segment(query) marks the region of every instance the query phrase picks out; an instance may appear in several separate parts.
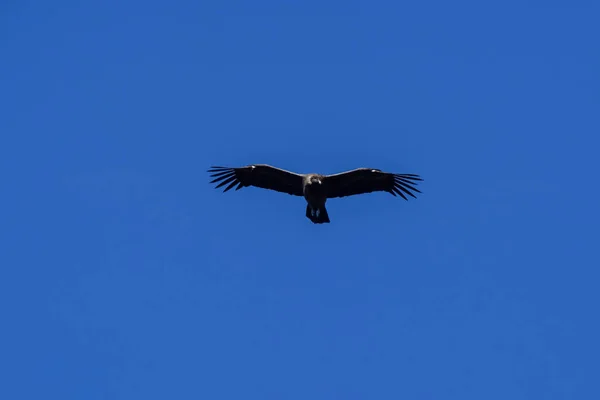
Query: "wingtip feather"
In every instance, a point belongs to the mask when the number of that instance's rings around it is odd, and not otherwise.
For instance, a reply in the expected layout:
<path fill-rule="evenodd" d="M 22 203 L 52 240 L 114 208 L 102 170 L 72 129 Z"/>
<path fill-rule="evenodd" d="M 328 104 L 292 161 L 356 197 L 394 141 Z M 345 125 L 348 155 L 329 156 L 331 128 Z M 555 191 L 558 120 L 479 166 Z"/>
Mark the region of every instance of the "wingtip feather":
<path fill-rule="evenodd" d="M 404 200 L 408 200 L 406 196 L 396 187 L 395 188 L 394 186 L 393 191 L 396 193 L 401 196 Z"/>
<path fill-rule="evenodd" d="M 206 171 L 209 172 L 214 172 L 225 171 L 230 169 L 232 168 L 224 167 L 212 166 Z"/>

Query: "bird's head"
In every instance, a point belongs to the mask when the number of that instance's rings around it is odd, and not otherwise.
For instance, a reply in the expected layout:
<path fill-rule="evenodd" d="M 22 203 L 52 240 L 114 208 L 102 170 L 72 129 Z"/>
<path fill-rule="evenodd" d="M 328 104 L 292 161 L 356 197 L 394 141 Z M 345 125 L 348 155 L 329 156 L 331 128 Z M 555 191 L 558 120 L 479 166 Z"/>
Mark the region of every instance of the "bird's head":
<path fill-rule="evenodd" d="M 321 185 L 322 183 L 322 181 L 316 176 L 312 176 L 310 180 L 310 183 L 316 185 Z"/>

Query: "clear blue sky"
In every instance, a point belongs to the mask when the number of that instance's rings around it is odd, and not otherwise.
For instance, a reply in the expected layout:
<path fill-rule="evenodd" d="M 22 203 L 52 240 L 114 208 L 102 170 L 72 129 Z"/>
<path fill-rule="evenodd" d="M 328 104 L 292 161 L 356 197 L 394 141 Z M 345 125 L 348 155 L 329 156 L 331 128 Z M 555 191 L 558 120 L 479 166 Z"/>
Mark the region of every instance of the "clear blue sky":
<path fill-rule="evenodd" d="M 600 31 L 598 2 L 514 1 L 337 2 L 297 1 L 7 1 L 0 6 L 0 163 L 3 189 L 0 198 L 0 398 L 5 399 L 486 399 L 599 399 L 599 266 Z M 329 201 L 330 225 L 313 225 L 305 216 L 302 198 L 250 188 L 224 194 L 207 183 L 209 165 L 238 166 L 264 162 L 299 172 L 333 173 L 362 166 L 423 175 L 422 195 L 408 202 L 384 193 Z"/>

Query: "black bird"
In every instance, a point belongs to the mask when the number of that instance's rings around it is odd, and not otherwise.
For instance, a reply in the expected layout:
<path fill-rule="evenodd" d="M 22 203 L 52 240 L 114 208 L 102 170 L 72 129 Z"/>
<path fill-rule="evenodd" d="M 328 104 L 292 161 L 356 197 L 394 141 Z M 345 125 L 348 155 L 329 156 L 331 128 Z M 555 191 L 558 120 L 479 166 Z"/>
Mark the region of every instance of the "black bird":
<path fill-rule="evenodd" d="M 213 179 L 210 183 L 219 183 L 216 188 L 226 185 L 224 193 L 236 186 L 236 191 L 244 187 L 253 186 L 304 197 L 307 203 L 306 210 L 306 217 L 315 224 L 331 222 L 325 206 L 327 199 L 369 193 L 377 191 L 385 191 L 395 196 L 399 195 L 407 201 L 406 195 L 416 198 L 413 192 L 422 193 L 413 186 L 423 179 L 417 174 L 396 174 L 383 172 L 377 169 L 360 168 L 332 175 L 310 174 L 299 174 L 263 164 L 255 164 L 237 168 L 213 166 L 208 171 Z"/>

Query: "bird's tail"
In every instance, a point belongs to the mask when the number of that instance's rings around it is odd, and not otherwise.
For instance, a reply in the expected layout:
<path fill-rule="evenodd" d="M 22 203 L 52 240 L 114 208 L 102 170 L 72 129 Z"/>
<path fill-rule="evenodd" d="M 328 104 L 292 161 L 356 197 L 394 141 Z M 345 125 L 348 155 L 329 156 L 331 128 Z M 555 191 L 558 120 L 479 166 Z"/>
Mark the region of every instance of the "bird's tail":
<path fill-rule="evenodd" d="M 316 223 L 330 223 L 330 220 L 327 211 L 327 210 L 324 205 L 323 208 L 322 206 L 318 211 L 318 215 Z"/>
<path fill-rule="evenodd" d="M 330 223 L 330 220 L 326 209 L 325 206 L 323 206 L 317 209 L 312 209 L 309 204 L 307 206 L 306 211 L 306 215 L 314 224 Z"/>

